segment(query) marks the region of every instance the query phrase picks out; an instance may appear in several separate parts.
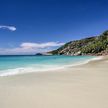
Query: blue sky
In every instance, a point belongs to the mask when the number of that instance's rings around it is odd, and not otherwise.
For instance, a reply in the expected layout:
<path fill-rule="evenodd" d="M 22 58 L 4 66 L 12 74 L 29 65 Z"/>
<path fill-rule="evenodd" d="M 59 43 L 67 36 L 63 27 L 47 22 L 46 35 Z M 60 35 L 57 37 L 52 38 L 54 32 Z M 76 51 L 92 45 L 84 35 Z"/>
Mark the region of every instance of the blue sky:
<path fill-rule="evenodd" d="M 51 50 L 58 47 L 66 42 L 73 40 L 80 39 L 85 37 L 94 36 L 99 34 L 108 29 L 108 0 L 21 0 L 23 1 L 17 0 L 0 0 L 0 54 L 35 54 L 33 53 Z"/>

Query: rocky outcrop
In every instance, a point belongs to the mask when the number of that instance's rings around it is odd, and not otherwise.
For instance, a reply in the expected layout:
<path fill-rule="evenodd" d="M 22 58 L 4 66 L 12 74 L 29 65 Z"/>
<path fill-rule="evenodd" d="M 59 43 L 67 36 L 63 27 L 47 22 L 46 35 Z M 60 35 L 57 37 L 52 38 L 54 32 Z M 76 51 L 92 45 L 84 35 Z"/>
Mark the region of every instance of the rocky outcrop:
<path fill-rule="evenodd" d="M 74 56 L 81 55 L 108 55 L 108 31 L 105 31 L 105 32 L 98 36 L 91 37 L 79 40 L 73 41 L 71 41 L 67 43 L 61 47 L 56 50 L 49 52 L 52 53 L 54 55 L 70 55 Z"/>

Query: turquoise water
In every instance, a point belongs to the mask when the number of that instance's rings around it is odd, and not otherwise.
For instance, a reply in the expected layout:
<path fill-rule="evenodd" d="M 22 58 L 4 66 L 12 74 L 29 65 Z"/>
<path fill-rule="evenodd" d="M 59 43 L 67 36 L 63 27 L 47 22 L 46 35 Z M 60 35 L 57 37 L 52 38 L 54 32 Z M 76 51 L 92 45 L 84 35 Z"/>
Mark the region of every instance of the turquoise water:
<path fill-rule="evenodd" d="M 83 63 L 91 59 L 96 58 L 92 56 L 0 56 L 0 76 L 5 76 L 19 74 L 30 72 L 38 72 L 51 70 L 64 68 L 70 66 L 75 65 L 81 63 Z"/>

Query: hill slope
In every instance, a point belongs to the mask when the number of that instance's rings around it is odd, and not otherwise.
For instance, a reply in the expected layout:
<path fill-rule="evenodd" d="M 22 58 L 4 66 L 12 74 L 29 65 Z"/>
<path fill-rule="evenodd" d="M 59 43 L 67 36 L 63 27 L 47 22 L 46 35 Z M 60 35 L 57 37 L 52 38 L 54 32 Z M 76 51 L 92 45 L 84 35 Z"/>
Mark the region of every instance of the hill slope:
<path fill-rule="evenodd" d="M 107 55 L 108 53 L 108 30 L 106 31 L 99 36 L 91 37 L 79 40 L 73 41 L 71 41 L 67 43 L 61 47 L 56 50 L 49 52 L 52 53 L 54 55 Z"/>

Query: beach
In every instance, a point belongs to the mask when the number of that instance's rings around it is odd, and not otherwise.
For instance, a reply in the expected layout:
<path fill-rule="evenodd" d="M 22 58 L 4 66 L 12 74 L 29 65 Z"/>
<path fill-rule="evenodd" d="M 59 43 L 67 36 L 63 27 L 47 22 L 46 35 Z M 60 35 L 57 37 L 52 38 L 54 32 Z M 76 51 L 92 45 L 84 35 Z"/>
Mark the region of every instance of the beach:
<path fill-rule="evenodd" d="M 12 76 L 0 77 L 0 108 L 108 108 L 108 56 L 106 56 L 99 60 L 92 61 L 86 64 L 70 67 L 64 69 L 60 69 L 55 71 L 44 72 L 38 73 L 31 73 L 19 75 Z"/>

